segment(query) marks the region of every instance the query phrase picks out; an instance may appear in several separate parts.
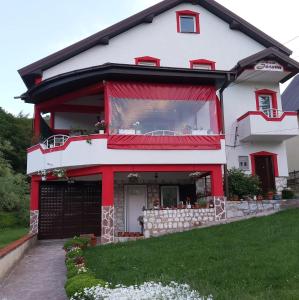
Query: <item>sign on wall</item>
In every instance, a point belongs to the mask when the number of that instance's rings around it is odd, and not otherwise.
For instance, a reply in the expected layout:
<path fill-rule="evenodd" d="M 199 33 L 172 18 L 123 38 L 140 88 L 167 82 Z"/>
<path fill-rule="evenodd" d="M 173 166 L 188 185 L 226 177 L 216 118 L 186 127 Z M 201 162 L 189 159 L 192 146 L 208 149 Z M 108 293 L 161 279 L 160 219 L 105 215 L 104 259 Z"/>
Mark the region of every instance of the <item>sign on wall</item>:
<path fill-rule="evenodd" d="M 260 71 L 270 71 L 279 72 L 283 72 L 284 70 L 283 66 L 278 63 L 274 61 L 261 61 L 255 65 L 254 69 Z"/>

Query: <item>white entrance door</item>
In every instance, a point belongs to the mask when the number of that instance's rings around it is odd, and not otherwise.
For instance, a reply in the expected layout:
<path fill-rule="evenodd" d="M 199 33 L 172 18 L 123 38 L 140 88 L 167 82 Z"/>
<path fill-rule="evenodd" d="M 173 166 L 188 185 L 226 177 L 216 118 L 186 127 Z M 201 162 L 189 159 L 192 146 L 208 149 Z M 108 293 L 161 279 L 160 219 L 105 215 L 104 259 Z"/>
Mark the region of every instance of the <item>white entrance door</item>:
<path fill-rule="evenodd" d="M 127 185 L 126 188 L 126 217 L 127 231 L 130 232 L 141 232 L 141 227 L 138 220 L 138 217 L 143 215 L 143 208 L 146 207 L 147 195 L 147 187 L 142 185 Z"/>

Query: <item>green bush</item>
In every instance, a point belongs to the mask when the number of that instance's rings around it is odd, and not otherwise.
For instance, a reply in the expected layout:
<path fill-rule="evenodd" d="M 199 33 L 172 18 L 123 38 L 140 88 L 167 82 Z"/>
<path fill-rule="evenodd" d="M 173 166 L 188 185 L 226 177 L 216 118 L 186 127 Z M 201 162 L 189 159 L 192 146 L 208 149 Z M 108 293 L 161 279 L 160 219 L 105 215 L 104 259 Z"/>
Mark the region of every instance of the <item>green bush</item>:
<path fill-rule="evenodd" d="M 16 213 L 8 212 L 0 212 L 0 228 L 6 228 L 15 227 L 19 225 L 19 221 Z"/>
<path fill-rule="evenodd" d="M 261 185 L 260 181 L 258 177 L 258 176 L 247 175 L 242 171 L 234 168 L 228 171 L 228 178 L 229 192 L 230 196 L 238 195 L 241 198 L 245 196 L 251 196 L 258 195 L 261 191 L 260 185 Z"/>
<path fill-rule="evenodd" d="M 288 190 L 286 189 L 282 191 L 282 199 L 294 199 L 295 194 L 294 193 L 292 190 Z"/>
<path fill-rule="evenodd" d="M 68 269 L 67 267 L 67 277 L 68 279 L 73 277 L 77 275 L 78 275 L 78 269 L 75 265 L 71 265 Z"/>
<path fill-rule="evenodd" d="M 72 277 L 68 279 L 65 285 L 66 294 L 70 299 L 76 292 L 81 292 L 86 288 L 92 287 L 98 285 L 105 286 L 106 282 L 102 280 L 98 279 L 96 279 L 93 275 L 84 273 Z"/>
<path fill-rule="evenodd" d="M 85 249 L 88 245 L 89 241 L 89 238 L 81 237 L 76 237 L 75 235 L 75 237 L 65 242 L 64 246 L 63 247 L 64 250 L 69 251 L 71 248 L 76 247 L 80 247 L 81 249 Z"/>
<path fill-rule="evenodd" d="M 66 257 L 67 260 L 76 258 L 77 257 L 82 257 L 83 255 L 83 251 L 81 249 L 77 249 L 75 250 L 74 250 L 67 252 Z"/>

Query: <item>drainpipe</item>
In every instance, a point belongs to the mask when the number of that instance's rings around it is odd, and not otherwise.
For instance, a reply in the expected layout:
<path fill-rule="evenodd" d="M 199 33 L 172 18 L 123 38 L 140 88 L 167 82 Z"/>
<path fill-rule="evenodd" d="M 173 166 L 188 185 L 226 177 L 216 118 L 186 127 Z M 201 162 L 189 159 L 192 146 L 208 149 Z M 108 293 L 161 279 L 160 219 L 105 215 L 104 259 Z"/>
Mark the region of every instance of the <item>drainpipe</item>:
<path fill-rule="evenodd" d="M 228 73 L 226 77 L 226 80 L 222 86 L 219 91 L 219 96 L 221 109 L 222 119 L 222 133 L 226 139 L 225 134 L 225 127 L 224 108 L 224 104 L 223 93 L 226 88 L 234 81 L 235 81 L 236 75 L 234 73 L 232 77 L 230 73 Z M 227 162 L 224 166 L 224 186 L 225 196 L 227 197 L 229 196 L 228 179 L 228 173 Z M 226 145 L 225 147 L 225 154 L 226 152 Z"/>

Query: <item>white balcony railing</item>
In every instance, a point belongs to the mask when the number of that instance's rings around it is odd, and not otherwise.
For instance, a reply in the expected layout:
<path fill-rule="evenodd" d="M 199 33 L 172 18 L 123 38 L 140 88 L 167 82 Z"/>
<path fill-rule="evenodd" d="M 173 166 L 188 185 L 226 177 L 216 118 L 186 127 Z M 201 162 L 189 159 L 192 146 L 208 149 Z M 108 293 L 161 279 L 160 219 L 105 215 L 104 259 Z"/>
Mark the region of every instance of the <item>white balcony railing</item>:
<path fill-rule="evenodd" d="M 65 135 L 53 135 L 44 141 L 43 144 L 47 150 L 48 149 L 49 149 L 61 146 L 63 146 L 69 138 L 69 136 Z"/>
<path fill-rule="evenodd" d="M 276 109 L 269 109 L 265 110 L 262 110 L 262 111 L 267 117 L 272 118 L 280 118 L 283 114 L 284 112 L 280 110 Z"/>

